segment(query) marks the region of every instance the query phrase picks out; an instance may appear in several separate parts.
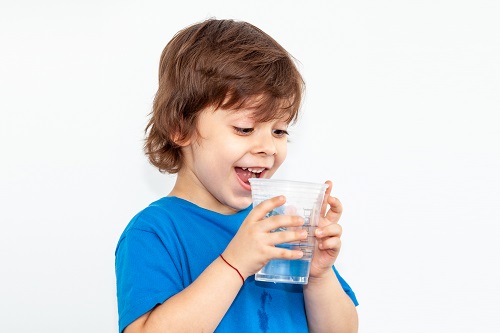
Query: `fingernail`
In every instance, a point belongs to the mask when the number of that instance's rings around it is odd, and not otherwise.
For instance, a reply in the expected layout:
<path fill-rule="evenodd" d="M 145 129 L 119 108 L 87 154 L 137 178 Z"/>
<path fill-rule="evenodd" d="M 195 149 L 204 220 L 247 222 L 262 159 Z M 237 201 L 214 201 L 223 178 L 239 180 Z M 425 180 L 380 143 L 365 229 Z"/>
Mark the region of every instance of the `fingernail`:
<path fill-rule="evenodd" d="M 321 229 L 316 229 L 316 235 L 318 236 L 322 236 L 323 232 Z"/>

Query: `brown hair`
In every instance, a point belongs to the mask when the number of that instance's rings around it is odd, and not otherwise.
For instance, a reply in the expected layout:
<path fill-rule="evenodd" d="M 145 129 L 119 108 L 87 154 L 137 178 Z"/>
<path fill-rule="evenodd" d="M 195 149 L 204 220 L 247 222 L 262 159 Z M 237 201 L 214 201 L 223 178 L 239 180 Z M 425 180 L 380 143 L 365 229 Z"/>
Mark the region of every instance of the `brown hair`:
<path fill-rule="evenodd" d="M 288 52 L 271 37 L 256 27 L 246 22 L 210 19 L 179 31 L 165 47 L 161 56 L 159 70 L 159 86 L 155 97 L 150 119 L 146 129 L 146 137 L 144 149 L 151 163 L 162 172 L 177 173 L 182 165 L 182 151 L 178 143 L 190 138 L 196 130 L 196 122 L 200 111 L 208 107 L 236 110 L 242 107 L 252 107 L 255 111 L 255 121 L 267 121 L 287 116 L 289 122 L 296 121 L 304 87 L 303 80 Z"/>

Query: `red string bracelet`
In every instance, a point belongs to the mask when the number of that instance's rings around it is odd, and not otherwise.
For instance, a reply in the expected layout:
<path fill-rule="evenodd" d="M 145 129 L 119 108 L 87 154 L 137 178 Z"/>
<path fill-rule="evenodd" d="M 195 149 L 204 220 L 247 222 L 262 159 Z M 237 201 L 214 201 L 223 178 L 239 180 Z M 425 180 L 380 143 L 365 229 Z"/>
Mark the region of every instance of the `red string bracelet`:
<path fill-rule="evenodd" d="M 243 277 L 239 271 L 238 269 L 233 266 L 227 261 L 225 259 L 222 255 L 223 254 L 220 254 L 220 258 L 228 265 L 236 271 L 242 280 L 243 284 L 244 284 L 245 281 Z"/>

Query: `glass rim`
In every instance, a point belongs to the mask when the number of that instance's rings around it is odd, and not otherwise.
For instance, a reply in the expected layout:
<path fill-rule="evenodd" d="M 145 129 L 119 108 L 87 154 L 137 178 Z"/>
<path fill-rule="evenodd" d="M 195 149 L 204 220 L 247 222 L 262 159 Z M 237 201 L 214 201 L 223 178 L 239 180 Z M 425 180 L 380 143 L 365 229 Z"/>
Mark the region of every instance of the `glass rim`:
<path fill-rule="evenodd" d="M 311 188 L 320 189 L 326 189 L 329 185 L 325 183 L 319 183 L 300 181 L 280 179 L 264 178 L 250 178 L 249 181 L 251 186 L 254 185 L 281 185 L 295 187 Z"/>

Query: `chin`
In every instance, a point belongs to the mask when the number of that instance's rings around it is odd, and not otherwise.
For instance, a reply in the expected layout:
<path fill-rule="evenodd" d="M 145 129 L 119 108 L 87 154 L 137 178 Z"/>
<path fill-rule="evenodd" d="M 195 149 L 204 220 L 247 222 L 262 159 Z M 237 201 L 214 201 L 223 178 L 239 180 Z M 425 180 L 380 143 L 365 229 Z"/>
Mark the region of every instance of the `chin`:
<path fill-rule="evenodd" d="M 249 198 L 242 198 L 238 200 L 234 200 L 231 204 L 230 206 L 237 211 L 239 211 L 243 210 L 247 208 L 252 204 L 252 200 L 250 196 Z"/>

